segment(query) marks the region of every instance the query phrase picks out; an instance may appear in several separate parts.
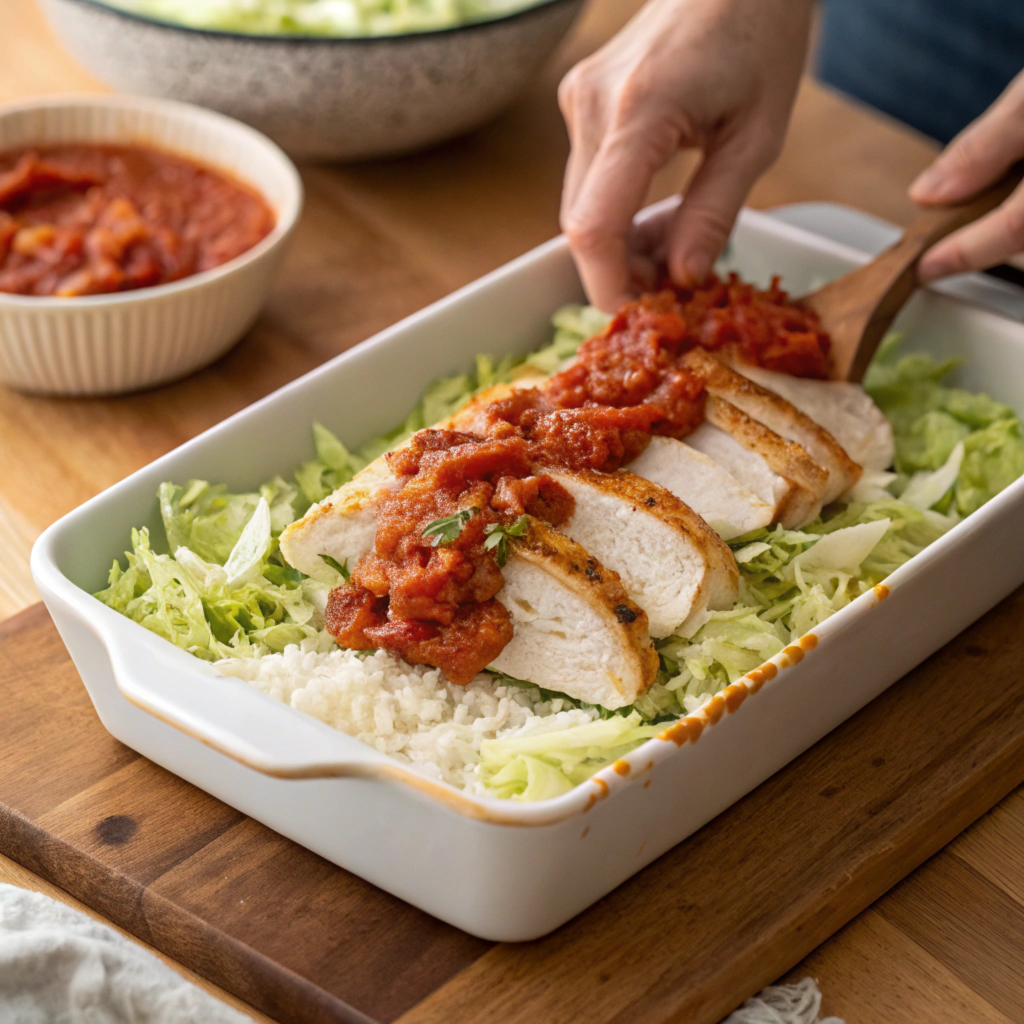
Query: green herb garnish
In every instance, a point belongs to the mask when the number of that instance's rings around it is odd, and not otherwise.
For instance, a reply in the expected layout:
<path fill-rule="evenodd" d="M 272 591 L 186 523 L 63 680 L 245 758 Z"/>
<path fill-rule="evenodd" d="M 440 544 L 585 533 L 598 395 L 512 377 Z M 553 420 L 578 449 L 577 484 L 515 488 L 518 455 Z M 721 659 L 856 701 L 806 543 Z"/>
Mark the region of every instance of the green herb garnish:
<path fill-rule="evenodd" d="M 509 539 L 523 536 L 527 530 L 529 521 L 528 516 L 524 514 L 516 519 L 512 524 L 506 525 L 500 522 L 492 523 L 485 527 L 484 532 L 486 536 L 484 543 L 485 550 L 494 550 L 496 560 L 499 567 L 503 567 L 507 561 L 509 554 Z"/>
<path fill-rule="evenodd" d="M 422 536 L 431 538 L 431 543 L 433 547 L 454 542 L 461 533 L 465 525 L 472 516 L 479 513 L 479 509 L 475 506 L 462 510 L 450 516 L 434 520 L 423 529 Z"/>
<path fill-rule="evenodd" d="M 343 563 L 339 563 L 336 559 L 329 555 L 321 553 L 319 556 L 326 564 L 338 572 L 346 582 L 350 580 L 350 573 L 347 566 L 347 560 Z"/>

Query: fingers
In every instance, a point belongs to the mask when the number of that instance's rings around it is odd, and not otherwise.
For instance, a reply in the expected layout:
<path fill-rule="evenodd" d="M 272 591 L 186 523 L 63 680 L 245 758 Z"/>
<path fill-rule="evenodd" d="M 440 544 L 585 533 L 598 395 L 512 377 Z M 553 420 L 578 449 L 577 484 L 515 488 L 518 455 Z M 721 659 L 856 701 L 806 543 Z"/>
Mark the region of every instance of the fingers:
<path fill-rule="evenodd" d="M 653 291 L 661 284 L 666 263 L 666 242 L 668 229 L 678 209 L 680 197 L 676 197 L 675 201 L 657 213 L 646 217 L 640 222 L 634 222 L 627 241 L 630 277 L 634 289 L 643 292 Z"/>
<path fill-rule="evenodd" d="M 667 260 L 667 251 L 666 246 L 670 226 L 677 214 L 682 200 L 682 196 L 674 196 L 657 213 L 649 214 L 639 221 L 634 221 L 628 243 L 631 251 L 657 260 L 663 265 Z"/>
<path fill-rule="evenodd" d="M 961 229 L 935 245 L 924 256 L 918 266 L 918 277 L 923 283 L 953 274 L 990 267 L 1024 250 L 1024 185 L 1022 185 L 996 210 L 976 222 Z"/>
<path fill-rule="evenodd" d="M 629 257 L 629 243 L 634 216 L 641 207 L 654 174 L 680 145 L 680 133 L 669 125 L 641 123 L 626 129 L 611 132 L 604 137 L 583 177 L 572 200 L 563 207 L 562 226 L 569 240 L 584 286 L 591 301 L 600 308 L 612 313 L 632 295 L 632 276 Z"/>
<path fill-rule="evenodd" d="M 772 161 L 777 151 L 777 140 L 763 139 L 754 140 L 743 132 L 708 152 L 674 217 L 668 232 L 667 249 L 669 274 L 677 284 L 690 285 L 703 282 L 725 246 L 740 208 L 757 178 Z"/>
<path fill-rule="evenodd" d="M 914 201 L 924 204 L 938 204 L 955 202 L 970 197 L 998 179 L 1018 160 L 1024 157 L 1024 72 L 1009 86 L 991 108 L 959 134 L 930 166 L 911 184 L 910 195 Z"/>
<path fill-rule="evenodd" d="M 572 205 L 600 144 L 604 121 L 599 92 L 587 87 L 585 79 L 587 74 L 585 63 L 580 63 L 569 71 L 559 85 L 558 94 L 559 105 L 565 121 L 570 139 L 570 153 L 564 178 L 561 208 L 564 213 L 571 209 Z"/>

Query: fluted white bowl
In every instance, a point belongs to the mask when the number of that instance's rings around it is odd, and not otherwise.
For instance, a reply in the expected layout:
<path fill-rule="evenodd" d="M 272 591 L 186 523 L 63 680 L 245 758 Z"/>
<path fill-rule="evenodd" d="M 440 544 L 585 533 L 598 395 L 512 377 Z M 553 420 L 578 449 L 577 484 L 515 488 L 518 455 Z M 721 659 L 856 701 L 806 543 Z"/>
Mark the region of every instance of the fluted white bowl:
<path fill-rule="evenodd" d="M 156 99 L 99 96 L 49 98 L 0 106 L 0 151 L 66 143 L 140 144 L 162 149 L 223 171 L 256 189 L 266 200 L 277 218 L 273 231 L 254 247 L 220 267 L 168 284 L 118 293 L 70 298 L 23 296 L 0 292 L 0 382 L 30 392 L 79 396 L 122 393 L 159 385 L 192 373 L 223 355 L 250 328 L 264 302 L 302 207 L 302 185 L 295 167 L 278 146 L 253 129 L 226 116 L 186 104 Z"/>

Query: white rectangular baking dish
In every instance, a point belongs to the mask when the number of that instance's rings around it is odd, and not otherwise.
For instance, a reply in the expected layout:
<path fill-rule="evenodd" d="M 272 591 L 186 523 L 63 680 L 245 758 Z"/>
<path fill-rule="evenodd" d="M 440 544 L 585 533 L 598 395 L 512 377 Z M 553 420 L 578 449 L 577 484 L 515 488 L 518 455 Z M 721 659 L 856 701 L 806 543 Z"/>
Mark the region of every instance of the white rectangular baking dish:
<path fill-rule="evenodd" d="M 575 790 L 552 801 L 525 805 L 474 797 L 432 780 L 235 679 L 218 677 L 212 669 L 97 602 L 89 593 L 103 586 L 112 557 L 123 550 L 132 526 L 147 524 L 160 536 L 156 489 L 161 480 L 200 477 L 247 489 L 309 456 L 310 421 L 318 418 L 353 446 L 401 421 L 430 379 L 467 367 L 481 349 L 497 355 L 534 348 L 548 340 L 550 313 L 582 294 L 564 239 L 556 239 L 364 343 L 241 412 L 101 494 L 47 529 L 32 553 L 35 579 L 106 728 L 121 741 L 206 791 L 347 869 L 468 932 L 493 940 L 527 940 L 555 929 L 711 819 L 838 725 L 1024 581 L 1024 480 L 1019 481 L 891 577 L 676 728 L 671 736 L 653 740 Z M 970 353 L 962 382 L 1024 410 L 1024 327 L 954 300 L 923 293 L 900 318 L 915 347 L 940 357 Z M 754 212 L 744 212 L 735 234 L 731 257 L 743 275 L 759 281 L 777 272 L 795 295 L 863 261 L 863 255 Z"/>

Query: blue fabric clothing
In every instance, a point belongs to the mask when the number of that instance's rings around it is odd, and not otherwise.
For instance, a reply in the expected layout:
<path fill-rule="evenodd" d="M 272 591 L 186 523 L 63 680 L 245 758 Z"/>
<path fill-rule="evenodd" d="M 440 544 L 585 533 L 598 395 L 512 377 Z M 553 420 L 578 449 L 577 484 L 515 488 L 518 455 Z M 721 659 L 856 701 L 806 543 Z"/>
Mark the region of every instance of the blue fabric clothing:
<path fill-rule="evenodd" d="M 1024 0 L 824 0 L 817 73 L 823 81 L 944 143 L 984 111 L 1024 66 Z"/>

